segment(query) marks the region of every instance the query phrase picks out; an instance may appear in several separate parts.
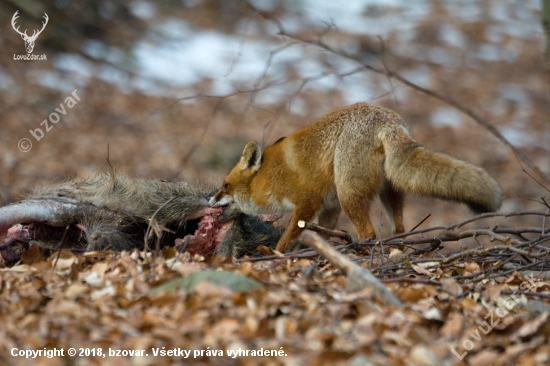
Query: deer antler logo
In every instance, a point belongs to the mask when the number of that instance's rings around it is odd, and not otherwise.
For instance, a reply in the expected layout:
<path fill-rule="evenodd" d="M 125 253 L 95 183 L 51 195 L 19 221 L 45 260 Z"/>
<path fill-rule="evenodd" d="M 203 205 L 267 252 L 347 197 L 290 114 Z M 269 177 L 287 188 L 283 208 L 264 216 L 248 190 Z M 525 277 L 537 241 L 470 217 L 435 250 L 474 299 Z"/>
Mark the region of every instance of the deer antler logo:
<path fill-rule="evenodd" d="M 19 25 L 16 29 L 16 20 L 19 16 L 18 15 L 18 11 L 16 11 L 12 18 L 11 24 L 14 30 L 19 34 L 20 34 L 25 43 L 26 52 L 31 54 L 34 48 L 36 39 L 41 33 L 47 25 L 49 19 L 47 14 L 44 15 L 45 22 L 41 23 L 44 25 L 40 31 L 34 30 L 32 36 L 27 36 L 27 29 L 23 32 L 19 31 Z"/>

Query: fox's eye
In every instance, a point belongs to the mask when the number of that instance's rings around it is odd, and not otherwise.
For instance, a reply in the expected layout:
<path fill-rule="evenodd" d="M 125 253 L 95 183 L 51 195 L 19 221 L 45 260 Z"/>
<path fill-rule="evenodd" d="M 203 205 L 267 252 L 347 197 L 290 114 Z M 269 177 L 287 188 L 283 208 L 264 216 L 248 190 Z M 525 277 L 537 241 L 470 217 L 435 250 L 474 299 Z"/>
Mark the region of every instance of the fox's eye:
<path fill-rule="evenodd" d="M 229 188 L 230 184 L 229 186 L 229 183 L 225 183 L 223 186 L 223 187 L 225 190 Z"/>

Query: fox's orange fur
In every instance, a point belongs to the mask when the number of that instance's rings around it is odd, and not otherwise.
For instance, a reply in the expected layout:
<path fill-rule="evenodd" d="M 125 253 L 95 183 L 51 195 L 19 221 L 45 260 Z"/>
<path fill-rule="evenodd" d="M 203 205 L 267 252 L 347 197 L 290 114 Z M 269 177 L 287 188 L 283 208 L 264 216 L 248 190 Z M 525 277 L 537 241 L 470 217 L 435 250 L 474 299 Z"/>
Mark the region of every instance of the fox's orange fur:
<path fill-rule="evenodd" d="M 379 106 L 363 103 L 359 103 L 335 110 L 321 118 L 312 125 L 302 129 L 268 147 L 262 152 L 255 140 L 248 143 L 239 162 L 226 177 L 223 186 L 210 200 L 212 206 L 230 206 L 247 214 L 294 212 L 283 236 L 278 243 L 277 250 L 284 252 L 290 242 L 298 237 L 301 229 L 297 225 L 299 220 L 309 221 L 319 214 L 319 225 L 333 229 L 342 209 L 355 226 L 360 239 L 375 238 L 375 231 L 369 217 L 369 205 L 373 198 L 378 194 L 391 219 L 393 232 L 400 233 L 404 231 L 403 214 L 404 193 L 408 192 L 465 203 L 476 213 L 496 211 L 500 206 L 502 192 L 497 182 L 481 168 L 424 147 L 412 138 L 409 128 L 397 113 Z"/>

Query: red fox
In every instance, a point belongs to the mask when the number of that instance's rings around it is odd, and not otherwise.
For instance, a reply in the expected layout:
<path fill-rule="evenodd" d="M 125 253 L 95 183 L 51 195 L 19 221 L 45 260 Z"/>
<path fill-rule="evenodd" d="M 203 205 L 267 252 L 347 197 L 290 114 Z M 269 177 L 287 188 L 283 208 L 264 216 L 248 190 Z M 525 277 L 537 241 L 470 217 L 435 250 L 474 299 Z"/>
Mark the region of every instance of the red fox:
<path fill-rule="evenodd" d="M 369 206 L 374 196 L 378 194 L 391 220 L 393 233 L 404 233 L 403 218 L 404 193 L 408 192 L 467 204 L 474 213 L 497 211 L 500 206 L 502 194 L 498 183 L 481 168 L 424 147 L 414 140 L 408 127 L 396 112 L 379 106 L 365 103 L 358 103 L 353 105 L 334 110 L 311 125 L 277 141 L 262 152 L 256 141 L 249 141 L 240 160 L 225 178 L 222 188 L 210 199 L 210 205 L 215 207 L 228 206 L 232 209 L 248 214 L 293 212 L 290 222 L 276 248 L 279 252 L 285 252 L 289 243 L 298 237 L 301 230 L 297 225 L 299 220 L 309 221 L 317 215 L 320 226 L 333 229 L 342 209 L 355 226 L 360 240 L 375 238 L 376 234 L 369 216 Z"/>

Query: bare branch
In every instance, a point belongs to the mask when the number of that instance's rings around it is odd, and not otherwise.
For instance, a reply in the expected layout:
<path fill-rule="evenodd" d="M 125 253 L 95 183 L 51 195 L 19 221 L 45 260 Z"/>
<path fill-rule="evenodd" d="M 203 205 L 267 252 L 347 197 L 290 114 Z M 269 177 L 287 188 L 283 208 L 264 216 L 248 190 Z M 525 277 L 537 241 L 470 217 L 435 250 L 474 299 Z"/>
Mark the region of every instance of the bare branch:
<path fill-rule="evenodd" d="M 298 226 L 303 229 L 314 231 L 326 237 L 333 237 L 341 239 L 347 242 L 347 243 L 351 243 L 353 240 L 350 235 L 346 232 L 337 230 L 330 230 L 313 223 L 310 223 L 302 220 L 298 222 Z"/>

